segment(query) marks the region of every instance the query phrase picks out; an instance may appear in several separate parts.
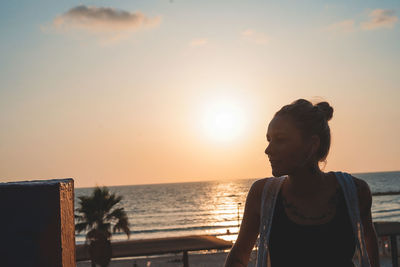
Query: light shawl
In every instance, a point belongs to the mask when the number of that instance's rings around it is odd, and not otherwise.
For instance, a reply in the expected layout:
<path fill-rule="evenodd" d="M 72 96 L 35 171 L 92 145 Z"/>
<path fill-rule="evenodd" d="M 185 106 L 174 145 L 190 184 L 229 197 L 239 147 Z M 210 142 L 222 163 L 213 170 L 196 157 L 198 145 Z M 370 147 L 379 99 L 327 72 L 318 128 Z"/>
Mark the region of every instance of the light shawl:
<path fill-rule="evenodd" d="M 286 176 L 276 177 L 268 178 L 265 183 L 262 195 L 261 204 L 260 231 L 257 260 L 256 267 L 265 267 L 270 266 L 269 256 L 268 253 L 270 232 L 272 223 L 276 200 L 281 186 Z M 357 189 L 354 183 L 352 176 L 347 173 L 335 172 L 335 176 L 343 191 L 346 203 L 356 242 L 356 253 L 353 259 L 358 258 L 357 266 L 362 267 L 370 267 L 370 265 L 364 239 L 364 234 L 359 212 Z M 322 262 L 320 266 L 324 266 Z"/>

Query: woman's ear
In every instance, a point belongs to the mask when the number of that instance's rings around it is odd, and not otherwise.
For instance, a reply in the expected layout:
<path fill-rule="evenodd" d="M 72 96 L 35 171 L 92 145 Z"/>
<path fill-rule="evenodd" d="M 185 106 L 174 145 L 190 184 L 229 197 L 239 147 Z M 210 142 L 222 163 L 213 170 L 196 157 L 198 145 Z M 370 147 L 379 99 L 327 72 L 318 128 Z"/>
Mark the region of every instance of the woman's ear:
<path fill-rule="evenodd" d="M 320 144 L 320 140 L 319 136 L 315 135 L 313 135 L 309 140 L 308 146 L 309 144 L 308 150 L 306 155 L 306 159 L 305 162 L 309 162 L 311 159 L 312 163 L 315 159 L 316 161 L 316 154 L 319 148 Z"/>
<path fill-rule="evenodd" d="M 311 154 L 314 155 L 316 154 L 319 149 L 320 145 L 320 139 L 318 135 L 312 135 L 311 140 L 311 152 L 312 150 Z"/>

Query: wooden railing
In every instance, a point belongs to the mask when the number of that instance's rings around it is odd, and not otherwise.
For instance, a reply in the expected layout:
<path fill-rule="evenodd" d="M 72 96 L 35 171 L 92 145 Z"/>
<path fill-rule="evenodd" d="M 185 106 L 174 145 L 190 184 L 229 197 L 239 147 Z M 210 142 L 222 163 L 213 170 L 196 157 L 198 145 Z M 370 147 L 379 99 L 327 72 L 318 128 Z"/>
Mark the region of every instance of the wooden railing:
<path fill-rule="evenodd" d="M 394 267 L 398 267 L 398 250 L 397 239 L 397 235 L 400 235 L 400 222 L 374 222 L 375 229 L 379 237 L 388 236 L 390 239 L 391 254 L 392 260 L 392 266 Z"/>
<path fill-rule="evenodd" d="M 216 236 L 200 235 L 190 236 L 174 237 L 151 239 L 133 240 L 112 242 L 112 257 L 115 258 L 143 256 L 167 254 L 174 253 L 183 253 L 183 267 L 189 267 L 189 263 L 188 252 L 192 251 L 209 250 L 217 249 L 222 250 L 231 248 L 232 243 L 215 237 Z M 89 260 L 90 258 L 88 248 L 85 244 L 76 245 L 76 260 L 79 261 Z"/>

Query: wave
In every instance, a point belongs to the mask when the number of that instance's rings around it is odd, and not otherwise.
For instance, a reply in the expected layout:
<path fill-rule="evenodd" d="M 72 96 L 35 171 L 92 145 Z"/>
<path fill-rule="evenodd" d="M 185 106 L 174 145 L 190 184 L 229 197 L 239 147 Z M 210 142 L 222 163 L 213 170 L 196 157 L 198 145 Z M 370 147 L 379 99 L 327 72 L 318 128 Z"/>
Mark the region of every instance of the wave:
<path fill-rule="evenodd" d="M 378 196 L 393 195 L 400 195 L 400 191 L 389 191 L 385 192 L 375 192 L 371 194 L 374 196 Z"/>
<path fill-rule="evenodd" d="M 211 226 L 198 226 L 186 227 L 166 228 L 161 228 L 142 230 L 136 230 L 130 231 L 130 234 L 142 234 L 170 232 L 190 231 L 203 230 L 209 230 L 226 229 L 233 228 L 238 226 L 236 223 L 235 225 L 231 225 Z M 78 234 L 75 236 L 85 236 L 85 234 Z"/>
<path fill-rule="evenodd" d="M 393 221 L 398 222 L 400 218 L 400 216 L 387 215 L 385 216 L 377 216 L 375 217 L 374 215 L 373 221 L 376 222 L 382 219 L 382 220 L 387 221 Z"/>
<path fill-rule="evenodd" d="M 393 212 L 400 211 L 400 209 L 388 209 L 384 210 L 379 210 L 373 212 L 375 213 L 382 213 Z"/>

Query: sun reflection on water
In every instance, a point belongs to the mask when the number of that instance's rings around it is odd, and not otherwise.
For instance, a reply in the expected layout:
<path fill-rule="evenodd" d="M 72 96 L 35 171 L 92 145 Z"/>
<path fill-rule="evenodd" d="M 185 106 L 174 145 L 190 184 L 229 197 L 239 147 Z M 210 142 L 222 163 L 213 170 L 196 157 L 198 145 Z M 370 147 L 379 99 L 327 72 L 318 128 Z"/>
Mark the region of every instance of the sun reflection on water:
<path fill-rule="evenodd" d="M 216 235 L 220 238 L 229 241 L 235 241 L 237 238 L 237 234 L 239 230 L 240 225 L 243 214 L 243 204 L 248 191 L 243 192 L 238 186 L 238 182 L 233 182 L 229 183 L 219 183 L 215 185 L 209 195 L 213 197 L 214 208 L 210 209 L 210 225 L 218 228 L 211 230 L 207 231 L 209 234 Z M 221 226 L 227 226 L 225 227 L 221 228 Z"/>

